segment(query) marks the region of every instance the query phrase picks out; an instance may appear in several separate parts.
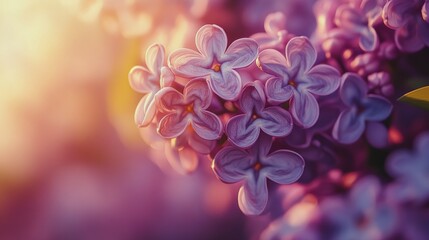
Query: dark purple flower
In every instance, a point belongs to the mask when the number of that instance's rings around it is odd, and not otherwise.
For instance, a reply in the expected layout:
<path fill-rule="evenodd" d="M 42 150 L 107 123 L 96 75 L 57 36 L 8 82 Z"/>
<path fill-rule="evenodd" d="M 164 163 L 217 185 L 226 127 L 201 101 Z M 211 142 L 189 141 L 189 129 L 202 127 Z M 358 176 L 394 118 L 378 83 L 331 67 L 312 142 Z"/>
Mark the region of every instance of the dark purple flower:
<path fill-rule="evenodd" d="M 140 127 L 144 127 L 150 124 L 156 113 L 155 100 L 155 96 L 161 87 L 168 86 L 174 81 L 174 76 L 170 69 L 164 66 L 165 51 L 163 46 L 159 44 L 153 44 L 146 50 L 146 62 L 147 68 L 140 66 L 136 66 L 131 69 L 129 73 L 129 81 L 131 86 L 135 91 L 146 94 L 139 102 L 135 112 L 135 122 Z"/>
<path fill-rule="evenodd" d="M 374 28 L 375 23 L 380 20 L 381 12 L 382 8 L 378 5 L 377 0 L 365 0 L 361 1 L 353 1 L 350 3 L 346 3 L 342 5 L 336 10 L 335 19 L 335 24 L 340 28 L 344 29 L 348 34 L 359 36 L 359 46 L 365 51 L 372 51 L 376 49 L 379 43 L 378 37 L 376 32 Z"/>
<path fill-rule="evenodd" d="M 417 52 L 425 46 L 429 46 L 429 24 L 427 15 L 428 1 L 420 0 L 391 0 L 386 3 L 383 9 L 382 15 L 385 25 L 395 30 L 395 42 L 399 49 L 406 52 Z"/>
<path fill-rule="evenodd" d="M 391 103 L 383 97 L 372 94 L 367 94 L 368 90 L 367 84 L 365 82 L 359 75 L 352 73 L 347 73 L 343 75 L 343 81 L 340 90 L 340 97 L 346 106 L 345 110 L 341 112 L 333 128 L 333 137 L 341 143 L 349 144 L 357 141 L 364 131 L 365 127 L 367 121 L 381 121 L 385 119 L 390 115 L 392 108 Z"/>
<path fill-rule="evenodd" d="M 397 183 L 394 184 L 394 196 L 400 201 L 405 201 L 409 200 L 413 201 L 422 202 L 429 199 L 429 187 L 428 183 L 429 177 L 429 132 L 421 134 L 417 139 L 416 138 L 414 151 L 404 150 L 397 150 L 388 157 L 387 166 L 388 172 L 397 178 Z"/>
<path fill-rule="evenodd" d="M 167 87 L 160 90 L 156 97 L 158 107 L 160 112 L 167 114 L 159 121 L 158 128 L 158 132 L 162 137 L 169 138 L 174 138 L 179 136 L 184 133 L 187 128 L 191 126 L 195 132 L 197 134 L 202 138 L 208 140 L 214 140 L 220 138 L 223 132 L 223 126 L 221 121 L 218 116 L 206 110 L 210 105 L 212 97 L 212 93 L 204 79 L 195 79 L 188 82 L 185 87 L 182 94 L 172 87 Z"/>
<path fill-rule="evenodd" d="M 320 205 L 322 221 L 331 226 L 329 235 L 329 239 L 337 240 L 352 239 L 385 239 L 393 233 L 396 222 L 396 214 L 393 208 L 382 200 L 382 187 L 377 178 L 370 176 L 359 180 L 352 188 L 346 198 L 342 197 L 330 197 L 324 200 Z"/>
<path fill-rule="evenodd" d="M 305 128 L 309 128 L 315 124 L 319 115 L 319 107 L 315 96 L 321 96 L 328 95 L 334 92 L 340 84 L 340 74 L 336 69 L 328 65 L 322 64 L 312 66 L 316 63 L 317 53 L 307 37 L 294 37 L 288 43 L 285 50 L 286 58 L 280 52 L 270 49 L 265 50 L 260 53 L 257 62 L 262 70 L 274 76 L 267 81 L 265 87 L 268 101 L 272 103 L 282 103 L 290 100 L 290 111 L 297 123 Z"/>
<path fill-rule="evenodd" d="M 257 33 L 252 35 L 251 38 L 255 39 L 259 45 L 260 50 L 272 48 L 274 49 L 281 50 L 285 48 L 287 41 L 293 36 L 285 30 L 286 16 L 281 12 L 276 12 L 268 15 L 265 19 L 264 25 L 265 33 Z"/>
<path fill-rule="evenodd" d="M 242 82 L 240 76 L 235 69 L 237 69 L 249 66 L 256 59 L 258 52 L 258 45 L 256 41 L 252 39 L 246 38 L 239 39 L 235 41 L 227 48 L 227 36 L 222 28 L 216 25 L 204 25 L 197 33 L 195 39 L 196 46 L 199 52 L 185 48 L 176 50 L 169 55 L 169 65 L 174 73 L 180 76 L 188 78 L 202 77 L 206 77 L 209 84 L 214 93 L 226 100 L 233 100 L 237 98 L 242 88 Z"/>
<path fill-rule="evenodd" d="M 239 99 L 239 108 L 244 113 L 233 117 L 230 119 L 226 126 L 226 132 L 231 142 L 240 147 L 246 148 L 255 143 L 259 136 L 261 130 L 270 136 L 279 137 L 285 136 L 291 132 L 293 124 L 292 118 L 288 111 L 278 106 L 265 107 L 265 103 L 266 103 L 263 84 L 259 81 L 255 81 L 246 85 L 243 89 L 242 93 Z"/>
<path fill-rule="evenodd" d="M 238 200 L 239 206 L 243 213 L 250 215 L 256 215 L 262 213 L 267 204 L 268 200 L 267 178 L 279 184 L 289 184 L 297 181 L 303 172 L 304 168 L 304 160 L 300 155 L 292 151 L 283 149 L 269 153 L 272 145 L 272 137 L 262 134 L 256 144 L 252 147 L 248 149 L 244 149 L 233 146 L 226 146 L 217 153 L 214 159 L 212 166 L 213 170 L 220 180 L 227 183 L 235 183 L 240 181 L 244 181 L 243 186 L 239 189 Z"/>

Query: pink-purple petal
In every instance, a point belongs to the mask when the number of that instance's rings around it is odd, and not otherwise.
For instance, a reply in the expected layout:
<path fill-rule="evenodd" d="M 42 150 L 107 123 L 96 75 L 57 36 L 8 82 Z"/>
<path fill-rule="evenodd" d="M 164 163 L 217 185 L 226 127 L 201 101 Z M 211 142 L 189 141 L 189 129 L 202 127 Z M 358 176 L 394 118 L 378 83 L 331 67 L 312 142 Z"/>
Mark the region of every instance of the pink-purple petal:
<path fill-rule="evenodd" d="M 214 93 L 225 100 L 235 100 L 239 96 L 242 86 L 240 75 L 234 70 L 224 70 L 221 72 L 213 72 L 210 76 L 209 82 L 212 89 Z"/>
<path fill-rule="evenodd" d="M 156 78 L 155 80 L 156 77 L 145 68 L 140 66 L 134 66 L 130 71 L 128 77 L 131 88 L 136 91 L 142 93 L 148 93 L 159 89 L 159 85 L 155 84 Z"/>
<path fill-rule="evenodd" d="M 409 11 L 409 6 L 414 3 L 410 3 L 410 0 L 396 0 L 392 1 L 392 0 L 386 3 L 383 9 L 382 15 L 385 25 L 391 28 L 395 29 L 399 28 L 405 24 L 406 19 L 404 19 L 408 16 L 407 11 Z"/>
<path fill-rule="evenodd" d="M 245 85 L 242 91 L 241 96 L 239 100 L 239 103 L 241 111 L 248 113 L 252 112 L 253 110 L 260 111 L 265 107 L 266 102 L 263 84 L 259 81 L 254 81 L 256 82 L 252 82 Z"/>
<path fill-rule="evenodd" d="M 284 56 L 279 52 L 275 50 L 271 49 L 266 49 L 259 53 L 259 55 L 257 61 L 258 66 L 265 72 L 272 75 L 283 78 L 287 73 L 286 64 L 286 60 Z"/>
<path fill-rule="evenodd" d="M 250 158 L 249 154 L 245 150 L 230 146 L 228 146 L 221 149 L 216 155 L 213 162 L 212 167 L 215 173 L 220 180 L 227 183 L 235 183 L 240 181 L 245 178 L 247 169 L 252 166 L 254 160 Z"/>
<path fill-rule="evenodd" d="M 150 93 L 146 95 L 140 100 L 140 101 L 137 106 L 134 117 L 136 123 L 138 127 L 145 127 L 149 125 L 152 121 L 156 113 L 155 95 L 154 93 Z"/>
<path fill-rule="evenodd" d="M 282 103 L 287 101 L 292 97 L 295 90 L 294 89 L 291 85 L 285 84 L 284 83 L 283 79 L 275 77 L 267 80 L 265 87 L 265 89 L 268 101 L 275 104 L 278 103 Z"/>
<path fill-rule="evenodd" d="M 209 75 L 210 71 L 208 68 L 210 67 L 212 60 L 204 57 L 199 53 L 189 49 L 184 48 L 176 50 L 169 55 L 169 66 L 174 73 L 180 76 L 185 77 L 200 77 Z"/>
<path fill-rule="evenodd" d="M 289 112 L 282 108 L 275 106 L 265 108 L 261 114 L 261 118 L 256 120 L 260 121 L 258 124 L 262 130 L 269 135 L 276 137 L 282 137 L 288 135 L 292 131 L 293 125 L 293 121 L 291 116 Z"/>
<path fill-rule="evenodd" d="M 426 0 L 422 8 L 421 13 L 422 11 L 422 16 L 423 20 L 427 22 L 428 24 L 429 22 L 429 1 L 427 0 Z"/>
<path fill-rule="evenodd" d="M 358 75 L 353 73 L 347 73 L 343 75 L 343 80 L 340 91 L 340 96 L 343 102 L 349 106 L 351 106 L 360 101 L 365 97 L 368 90 L 368 88 L 366 84 L 362 78 Z"/>
<path fill-rule="evenodd" d="M 240 189 L 238 195 L 238 203 L 240 208 L 244 214 L 249 215 L 258 215 L 262 213 L 266 206 L 268 202 L 268 191 L 267 187 L 266 178 L 259 175 L 258 179 L 252 175 L 248 175 L 247 181 L 245 181 L 244 185 Z"/>
<path fill-rule="evenodd" d="M 361 136 L 365 129 L 365 119 L 358 116 L 356 111 L 352 109 L 342 112 L 338 118 L 333 128 L 333 137 L 340 142 L 345 144 L 349 144 L 353 143 L 358 140 L 360 136 Z"/>
<path fill-rule="evenodd" d="M 296 122 L 304 128 L 310 128 L 316 123 L 319 116 L 319 107 L 317 101 L 313 95 L 307 92 L 301 92 L 295 91 L 293 97 L 290 102 L 290 111 Z"/>
<path fill-rule="evenodd" d="M 208 140 L 204 139 L 200 137 L 196 134 L 189 134 L 188 139 L 188 145 L 197 152 L 203 154 L 210 154 L 210 153 L 214 148 L 216 145 L 216 141 Z"/>
<path fill-rule="evenodd" d="M 160 83 L 160 87 L 162 88 L 171 86 L 175 79 L 175 77 L 173 73 L 169 67 L 164 66 L 161 68 Z"/>
<path fill-rule="evenodd" d="M 288 150 L 279 150 L 274 152 L 267 156 L 267 157 L 264 161 L 265 166 L 266 176 L 273 181 L 280 184 L 289 184 L 297 181 L 301 176 L 304 170 L 305 163 L 303 158 L 298 153 Z"/>
<path fill-rule="evenodd" d="M 187 116 L 183 116 L 180 114 L 175 113 L 171 113 L 166 115 L 159 121 L 157 130 L 160 135 L 165 138 L 174 138 L 179 136 L 184 133 L 184 132 L 188 126 L 190 121 L 188 117 Z"/>
<path fill-rule="evenodd" d="M 226 50 L 227 44 L 227 36 L 223 29 L 217 25 L 212 25 L 208 24 L 201 27 L 196 34 L 195 40 L 196 46 L 198 50 L 205 58 L 209 58 L 211 61 L 215 56 L 218 60 Z"/>
<path fill-rule="evenodd" d="M 157 106 L 161 112 L 169 112 L 174 111 L 173 106 L 181 106 L 185 104 L 184 99 L 182 94 L 180 93 L 175 89 L 171 87 L 167 87 L 162 89 L 156 94 L 156 96 Z"/>
<path fill-rule="evenodd" d="M 359 46 L 365 51 L 373 51 L 377 48 L 379 43 L 376 31 L 374 28 L 370 27 L 366 28 L 364 28 L 360 31 Z"/>
<path fill-rule="evenodd" d="M 308 83 L 302 83 L 306 85 L 307 91 L 317 95 L 323 96 L 328 95 L 334 92 L 340 86 L 341 80 L 340 74 L 338 70 L 331 66 L 323 64 L 320 64 L 313 67 L 307 74 L 307 78 L 309 79 Z"/>
<path fill-rule="evenodd" d="M 297 72 L 295 71 L 303 72 L 307 72 L 313 66 L 316 61 L 317 53 L 315 49 L 308 38 L 300 36 L 302 37 L 295 37 L 290 40 L 286 46 L 286 55 L 287 65 L 291 67 L 290 72 Z"/>
<path fill-rule="evenodd" d="M 383 97 L 376 95 L 369 95 L 367 99 L 363 100 L 364 107 L 365 109 L 362 114 L 365 118 L 366 120 L 373 121 L 380 121 L 384 120 L 389 116 L 391 112 L 393 107 L 391 103 L 386 99 Z"/>
<path fill-rule="evenodd" d="M 423 42 L 418 35 L 417 30 L 417 24 L 411 19 L 408 20 L 406 24 L 395 31 L 395 42 L 397 46 L 401 51 L 408 52 L 416 52 L 420 50 L 424 47 L 424 43 Z"/>
<path fill-rule="evenodd" d="M 286 29 L 286 16 L 281 12 L 273 12 L 275 13 L 268 14 L 265 20 L 264 24 L 264 28 L 267 33 L 275 35 L 276 34 L 280 31 Z"/>
<path fill-rule="evenodd" d="M 150 46 L 149 46 L 146 52 L 146 63 L 147 67 L 151 73 L 153 73 L 159 75 L 161 67 L 163 66 L 164 62 L 165 52 L 164 47 L 160 44 L 154 44 Z"/>
<path fill-rule="evenodd" d="M 249 124 L 249 116 L 243 114 L 232 117 L 229 121 L 226 126 L 226 131 L 230 141 L 237 146 L 244 148 L 248 147 L 252 145 L 256 142 L 258 138 L 260 133 L 260 129 L 254 124 Z"/>
<path fill-rule="evenodd" d="M 184 91 L 185 101 L 188 103 L 192 102 L 194 103 L 194 107 L 198 107 L 204 109 L 208 108 L 210 106 L 212 98 L 212 92 L 209 88 L 206 80 L 204 79 L 194 79 L 187 83 L 186 87 L 185 85 Z"/>
<path fill-rule="evenodd" d="M 221 121 L 218 116 L 213 113 L 212 113 L 208 111 L 202 110 L 200 111 L 196 111 L 193 115 L 191 123 L 193 128 L 198 135 L 202 138 L 208 140 L 214 140 L 218 139 L 222 136 L 223 130 L 223 126 Z"/>
<path fill-rule="evenodd" d="M 248 66 L 255 61 L 258 54 L 258 44 L 255 40 L 248 38 L 242 38 L 233 42 L 228 48 L 225 53 L 223 57 L 223 66 L 225 65 L 234 69 L 239 68 L 247 67 Z"/>

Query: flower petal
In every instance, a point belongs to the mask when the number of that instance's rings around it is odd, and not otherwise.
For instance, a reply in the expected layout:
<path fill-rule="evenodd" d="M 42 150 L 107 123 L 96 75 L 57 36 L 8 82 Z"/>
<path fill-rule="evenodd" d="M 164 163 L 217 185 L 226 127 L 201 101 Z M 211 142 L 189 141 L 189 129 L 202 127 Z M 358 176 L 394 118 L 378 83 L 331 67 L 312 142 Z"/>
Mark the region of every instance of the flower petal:
<path fill-rule="evenodd" d="M 429 22 L 429 1 L 427 0 L 426 0 L 423 6 L 421 11 L 422 13 L 422 17 L 428 24 Z"/>
<path fill-rule="evenodd" d="M 273 181 L 280 184 L 289 184 L 297 181 L 301 176 L 304 170 L 305 163 L 303 158 L 298 153 L 288 150 L 283 149 L 274 152 L 267 156 L 267 157 L 263 162 L 267 165 L 263 168 L 266 170 L 266 176 Z"/>
<path fill-rule="evenodd" d="M 156 76 L 152 75 L 146 68 L 139 66 L 134 66 L 130 71 L 128 77 L 131 88 L 136 91 L 142 93 L 147 93 L 158 90 L 160 85 L 155 82 L 159 80 L 160 79 L 156 79 Z"/>
<path fill-rule="evenodd" d="M 268 191 L 267 187 L 266 178 L 260 175 L 257 178 L 253 175 L 249 175 L 244 184 L 240 189 L 238 195 L 238 203 L 240 208 L 244 214 L 249 215 L 258 215 L 262 213 L 266 206 L 268 202 Z"/>
<path fill-rule="evenodd" d="M 171 113 L 166 115 L 159 121 L 157 130 L 160 135 L 165 138 L 174 138 L 180 136 L 186 129 L 189 123 L 189 118 L 185 116 L 184 118 L 181 114 L 173 113 Z"/>
<path fill-rule="evenodd" d="M 189 134 L 187 139 L 188 141 L 188 145 L 197 152 L 203 154 L 210 154 L 210 153 L 214 148 L 216 145 L 216 141 L 208 140 L 202 138 L 197 134 Z"/>
<path fill-rule="evenodd" d="M 261 82 L 259 81 L 254 81 L 256 82 L 251 82 L 245 85 L 242 91 L 241 96 L 239 100 L 239 103 L 241 111 L 245 113 L 252 113 L 254 110 L 258 112 L 263 110 L 265 106 L 265 96 L 263 86 Z"/>
<path fill-rule="evenodd" d="M 429 157 L 429 147 L 428 149 L 429 143 L 429 132 L 425 132 L 425 133 L 420 134 L 415 141 L 415 148 L 418 153 L 422 156 L 427 156 Z M 427 158 L 426 158 L 429 164 L 429 158 Z"/>
<path fill-rule="evenodd" d="M 423 43 L 427 46 L 429 46 L 429 23 L 421 20 L 419 18 L 417 25 L 417 34 Z"/>
<path fill-rule="evenodd" d="M 260 129 L 253 124 L 249 124 L 249 116 L 243 114 L 232 117 L 229 121 L 226 126 L 226 131 L 230 141 L 237 146 L 244 148 L 248 147 L 252 145 L 256 142 L 258 138 L 260 133 Z"/>
<path fill-rule="evenodd" d="M 237 68 L 241 68 L 249 66 L 255 60 L 258 55 L 258 44 L 255 40 L 248 38 L 242 38 L 235 41 L 230 45 L 226 51 L 223 60 L 223 65 L 236 69 Z"/>
<path fill-rule="evenodd" d="M 365 129 L 365 120 L 357 115 L 356 111 L 352 109 L 342 112 L 338 118 L 333 128 L 333 137 L 341 143 L 348 144 L 355 143 L 353 142 L 357 141 L 364 131 Z"/>
<path fill-rule="evenodd" d="M 319 116 L 319 108 L 318 103 L 314 96 L 307 92 L 302 92 L 294 91 L 294 95 L 290 102 L 290 111 L 292 115 L 298 124 L 305 128 L 310 128 L 316 123 Z"/>
<path fill-rule="evenodd" d="M 163 66 L 161 69 L 160 87 L 162 88 L 171 86 L 175 79 L 175 77 L 173 73 L 169 67 Z"/>
<path fill-rule="evenodd" d="M 204 79 L 194 79 L 187 83 L 187 84 L 184 89 L 185 102 L 189 103 L 194 102 L 194 107 L 198 107 L 204 109 L 208 108 L 210 106 L 212 99 L 212 92 L 209 87 L 206 80 Z"/>
<path fill-rule="evenodd" d="M 340 96 L 342 100 L 346 105 L 351 106 L 359 102 L 365 97 L 368 90 L 367 84 L 365 82 L 359 75 L 352 73 L 347 73 L 343 75 L 343 79 L 342 84 L 340 88 Z"/>
<path fill-rule="evenodd" d="M 317 53 L 315 49 L 308 38 L 303 36 L 299 37 L 295 37 L 290 40 L 286 46 L 286 60 L 288 65 L 292 69 L 288 72 L 299 72 L 303 73 L 308 71 L 312 67 L 316 61 Z"/>
<path fill-rule="evenodd" d="M 140 101 L 137 106 L 134 117 L 136 123 L 138 127 L 145 127 L 149 125 L 152 121 L 156 113 L 155 95 L 154 93 L 150 93 L 146 95 L 140 100 Z"/>
<path fill-rule="evenodd" d="M 249 167 L 251 167 L 254 162 L 254 157 L 249 155 L 245 150 L 232 146 L 228 146 L 221 149 L 215 156 L 212 164 L 212 168 L 217 177 L 222 181 L 228 183 L 235 183 L 240 181 L 244 179 L 247 171 Z"/>
<path fill-rule="evenodd" d="M 177 110 L 185 104 L 183 95 L 177 91 L 177 90 L 171 87 L 168 87 L 161 89 L 156 95 L 157 106 L 160 112 L 171 112 Z"/>
<path fill-rule="evenodd" d="M 358 212 L 363 214 L 369 211 L 374 211 L 377 205 L 377 201 L 380 193 L 381 193 L 381 185 L 379 181 L 376 177 L 372 176 L 368 176 L 362 179 L 355 183 L 355 184 L 352 188 L 349 193 L 349 199 L 352 204 L 352 207 L 356 209 Z"/>
<path fill-rule="evenodd" d="M 289 112 L 282 108 L 277 106 L 272 106 L 274 107 L 269 107 L 264 109 L 261 113 L 261 118 L 257 119 L 258 124 L 263 131 L 269 135 L 276 137 L 282 137 L 288 135 L 292 131 L 293 125 L 293 121 L 291 116 Z"/>
<path fill-rule="evenodd" d="M 146 52 L 146 64 L 150 72 L 159 76 L 160 74 L 161 67 L 163 66 L 164 62 L 165 53 L 164 46 L 160 44 L 151 44 L 153 45 L 149 46 Z"/>
<path fill-rule="evenodd" d="M 266 49 L 259 53 L 259 55 L 257 61 L 257 65 L 265 72 L 272 75 L 279 77 L 283 79 L 286 75 L 287 77 L 286 61 L 285 57 L 279 52 L 275 50 L 271 49 Z"/>
<path fill-rule="evenodd" d="M 175 74 L 184 77 L 198 77 L 207 76 L 211 72 L 210 67 L 213 60 L 204 57 L 199 53 L 189 49 L 183 48 L 177 50 L 173 52 L 169 55 L 169 66 L 174 73 Z"/>
<path fill-rule="evenodd" d="M 208 24 L 201 27 L 196 34 L 195 40 L 196 46 L 198 50 L 204 57 L 209 58 L 213 61 L 213 57 L 219 60 L 224 53 L 226 49 L 227 45 L 227 36 L 223 29 L 217 25 L 212 25 Z"/>
<path fill-rule="evenodd" d="M 360 31 L 359 46 L 365 51 L 374 51 L 378 46 L 379 42 L 377 34 L 375 29 L 371 27 L 367 27 L 369 28 L 364 28 Z"/>
<path fill-rule="evenodd" d="M 214 140 L 218 139 L 222 136 L 223 130 L 223 126 L 221 121 L 217 115 L 208 111 L 203 110 L 201 111 L 197 111 L 192 115 L 192 119 L 191 123 L 193 128 L 198 135 L 202 138 L 208 140 Z"/>
<path fill-rule="evenodd" d="M 341 80 L 340 74 L 338 70 L 331 66 L 323 64 L 321 64 L 313 67 L 306 75 L 309 80 L 308 82 L 302 83 L 308 91 L 314 94 L 322 96 L 328 95 L 334 92 L 340 86 Z"/>
<path fill-rule="evenodd" d="M 406 178 L 411 175 L 415 174 L 416 169 L 416 165 L 414 161 L 412 160 L 416 160 L 415 156 L 410 151 L 406 150 L 398 150 L 389 155 L 389 156 L 387 160 L 387 171 L 392 175 L 396 177 L 402 177 Z"/>
<path fill-rule="evenodd" d="M 239 96 L 242 86 L 240 75 L 234 70 L 222 70 L 222 73 L 213 72 L 210 76 L 209 82 L 212 89 L 214 93 L 225 100 L 235 100 Z"/>
<path fill-rule="evenodd" d="M 173 169 L 182 174 L 188 174 L 195 171 L 197 169 L 198 165 L 198 156 L 196 152 L 189 148 L 175 149 L 177 148 L 172 147 L 168 144 L 164 144 L 166 145 L 164 149 L 165 155 L 168 161 L 173 168 Z"/>
<path fill-rule="evenodd" d="M 363 104 L 365 109 L 362 113 L 366 120 L 373 121 L 381 121 L 385 119 L 389 116 L 391 112 L 393 107 L 391 103 L 386 99 L 383 97 L 376 95 L 368 95 L 368 98 L 362 101 L 362 105 Z"/>
<path fill-rule="evenodd" d="M 268 79 L 265 85 L 265 89 L 268 101 L 271 103 L 276 104 L 282 103 L 287 101 L 292 97 L 294 92 L 294 88 L 290 85 L 284 83 L 283 79 L 276 77 Z"/>
<path fill-rule="evenodd" d="M 280 12 L 276 12 L 268 14 L 265 19 L 264 24 L 264 28 L 267 33 L 274 35 L 276 35 L 278 32 L 286 29 L 286 19 L 285 15 L 282 12 L 278 11 Z"/>
<path fill-rule="evenodd" d="M 408 52 L 416 52 L 420 50 L 424 47 L 424 43 L 420 38 L 417 32 L 417 26 L 416 22 L 411 19 L 409 19 L 405 25 L 395 31 L 395 42 L 397 46 L 401 51 Z"/>
<path fill-rule="evenodd" d="M 408 14 L 407 13 L 410 9 L 411 4 L 412 5 L 409 0 L 397 0 L 393 1 L 389 1 L 384 5 L 382 15 L 383 20 L 386 26 L 387 26 L 393 29 L 396 29 L 404 25 L 406 20 Z"/>

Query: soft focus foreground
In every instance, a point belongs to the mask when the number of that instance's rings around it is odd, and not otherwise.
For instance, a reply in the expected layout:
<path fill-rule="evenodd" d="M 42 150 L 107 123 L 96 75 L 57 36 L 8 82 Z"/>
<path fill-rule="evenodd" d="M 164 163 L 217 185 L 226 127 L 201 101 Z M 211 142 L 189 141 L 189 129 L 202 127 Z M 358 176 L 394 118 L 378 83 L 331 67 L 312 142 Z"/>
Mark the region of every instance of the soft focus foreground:
<path fill-rule="evenodd" d="M 282 0 L 259 1 L 195 0 L 124 1 L 106 0 L 22 1 L 2 0 L 0 4 L 0 213 L 0 239 L 354 239 L 425 239 L 429 234 L 425 226 L 429 219 L 429 151 L 429 115 L 427 111 L 395 100 L 404 93 L 429 83 L 429 73 L 427 67 L 429 38 L 428 1 Z M 127 79 L 129 71 L 131 88 Z"/>

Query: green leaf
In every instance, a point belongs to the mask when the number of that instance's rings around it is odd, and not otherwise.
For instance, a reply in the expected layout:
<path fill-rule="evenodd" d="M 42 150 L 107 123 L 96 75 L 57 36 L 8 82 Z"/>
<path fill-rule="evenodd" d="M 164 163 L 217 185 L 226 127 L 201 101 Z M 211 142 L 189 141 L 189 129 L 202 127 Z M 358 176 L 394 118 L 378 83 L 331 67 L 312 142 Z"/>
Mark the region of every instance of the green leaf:
<path fill-rule="evenodd" d="M 412 91 L 405 94 L 398 99 L 398 101 L 400 101 L 410 103 L 423 108 L 429 109 L 429 86 L 425 86 Z"/>

